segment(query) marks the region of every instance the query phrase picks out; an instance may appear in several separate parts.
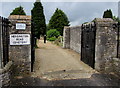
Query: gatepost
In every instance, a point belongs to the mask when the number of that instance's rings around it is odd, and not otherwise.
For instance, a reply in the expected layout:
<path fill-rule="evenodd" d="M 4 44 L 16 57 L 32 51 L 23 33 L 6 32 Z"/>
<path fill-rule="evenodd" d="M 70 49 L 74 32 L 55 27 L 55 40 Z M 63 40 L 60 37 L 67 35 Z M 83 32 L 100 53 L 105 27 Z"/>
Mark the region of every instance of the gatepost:
<path fill-rule="evenodd" d="M 13 70 L 15 71 L 13 72 L 20 74 L 20 73 L 24 73 L 28 72 L 27 73 L 31 71 L 31 16 L 19 15 L 11 15 L 10 14 L 9 19 L 11 22 L 12 27 L 9 33 L 10 37 L 10 43 L 9 41 L 10 46 L 9 47 L 9 57 L 10 57 L 9 59 L 13 61 L 14 65 L 15 66 Z"/>

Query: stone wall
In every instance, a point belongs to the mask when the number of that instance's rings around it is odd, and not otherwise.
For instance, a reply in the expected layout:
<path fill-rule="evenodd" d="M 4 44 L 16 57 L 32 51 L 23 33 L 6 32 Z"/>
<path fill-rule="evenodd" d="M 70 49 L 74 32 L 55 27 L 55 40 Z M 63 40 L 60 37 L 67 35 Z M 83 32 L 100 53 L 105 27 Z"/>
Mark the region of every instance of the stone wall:
<path fill-rule="evenodd" d="M 116 63 L 120 64 L 118 62 L 119 62 L 119 58 L 117 58 L 117 44 L 118 44 L 117 40 L 118 36 L 117 31 L 118 33 L 118 29 L 116 26 L 114 29 L 114 24 L 118 24 L 111 19 L 95 19 L 96 23 L 96 45 L 95 50 L 96 48 L 95 53 L 95 66 L 96 70 L 109 73 L 110 72 L 115 72 L 116 69 L 117 73 L 120 69 L 116 68 L 119 67 L 120 65 L 118 67 L 117 64 Z"/>
<path fill-rule="evenodd" d="M 29 45 L 10 45 L 9 48 L 9 54 L 10 60 L 12 60 L 14 65 L 14 69 L 13 69 L 15 74 L 19 75 L 21 73 L 27 72 L 27 73 L 31 71 L 31 44 Z M 9 15 L 9 19 L 11 22 L 12 28 L 10 30 L 9 35 L 14 34 L 29 34 L 31 37 L 31 17 L 29 16 L 15 15 L 11 15 L 10 17 Z M 16 23 L 22 23 L 26 24 L 26 29 L 24 30 L 17 30 L 16 27 Z"/>
<path fill-rule="evenodd" d="M 81 53 L 81 26 L 76 26 L 74 27 L 65 27 L 64 30 L 64 34 L 63 38 L 64 36 L 63 41 L 63 48 L 68 48 L 73 50 L 79 53 Z"/>
<path fill-rule="evenodd" d="M 81 53 L 81 26 L 77 26 L 75 27 L 70 27 L 70 49 L 71 49 L 79 53 Z"/>
<path fill-rule="evenodd" d="M 0 69 L 0 87 L 7 86 L 9 86 L 11 81 L 10 81 L 12 77 L 12 62 L 10 61 L 4 68 Z"/>
<path fill-rule="evenodd" d="M 120 78 L 120 58 L 113 58 L 112 62 L 112 66 L 111 67 L 113 67 L 113 71 L 111 72 L 113 72 L 119 76 Z M 110 67 L 108 68 L 110 69 Z"/>
<path fill-rule="evenodd" d="M 102 18 L 97 18 L 93 21 L 95 21 L 96 27 L 95 26 L 96 30 L 95 35 L 96 35 L 95 42 L 95 69 L 98 71 L 108 73 L 113 72 L 117 74 L 118 75 L 120 75 L 120 57 L 119 59 L 120 55 L 120 38 L 118 43 L 118 23 L 113 21 L 113 20 L 109 18 L 105 18 L 101 19 Z M 63 39 L 64 37 L 63 46 L 64 48 L 68 48 L 73 50 L 81 54 L 81 26 L 78 26 L 74 27 L 65 27 L 64 30 L 64 34 Z M 119 35 L 120 37 L 120 32 Z M 118 46 L 119 44 L 119 48 Z"/>
<path fill-rule="evenodd" d="M 69 50 L 70 46 L 70 27 L 66 27 L 68 26 L 64 27 L 63 40 L 63 48 L 68 48 Z"/>

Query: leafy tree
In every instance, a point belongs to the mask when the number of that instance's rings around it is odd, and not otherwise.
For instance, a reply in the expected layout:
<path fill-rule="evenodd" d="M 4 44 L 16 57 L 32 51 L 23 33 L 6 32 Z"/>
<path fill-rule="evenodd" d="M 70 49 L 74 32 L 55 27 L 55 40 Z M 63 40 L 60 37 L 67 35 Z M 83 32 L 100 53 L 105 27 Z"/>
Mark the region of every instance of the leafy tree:
<path fill-rule="evenodd" d="M 12 15 L 26 15 L 26 14 L 22 6 L 20 6 L 16 8 L 9 14 Z"/>
<path fill-rule="evenodd" d="M 39 40 L 40 36 L 41 35 L 45 35 L 46 33 L 46 29 L 45 16 L 44 15 L 42 3 L 41 4 L 40 0 L 36 0 L 36 3 L 35 1 L 34 6 L 31 12 L 32 12 L 32 21 L 34 24 L 35 38 L 36 36 Z"/>
<path fill-rule="evenodd" d="M 59 35 L 60 37 L 60 33 L 55 29 L 50 29 L 52 30 L 47 31 L 47 40 L 51 41 L 55 41 L 58 37 Z"/>
<path fill-rule="evenodd" d="M 112 18 L 113 16 L 111 9 L 104 11 L 103 18 Z"/>
<path fill-rule="evenodd" d="M 59 34 L 63 35 L 63 30 L 64 26 L 69 26 L 69 22 L 67 17 L 65 13 L 61 10 L 57 8 L 50 20 L 49 23 L 48 27 L 49 31 L 51 29 L 56 29 L 61 33 Z"/>
<path fill-rule="evenodd" d="M 56 30 L 56 29 L 52 29 L 48 31 L 47 34 L 47 38 L 56 37 L 56 38 L 60 35 L 59 31 Z"/>
<path fill-rule="evenodd" d="M 120 21 L 119 17 L 113 16 L 113 20 L 119 22 L 120 22 Z"/>

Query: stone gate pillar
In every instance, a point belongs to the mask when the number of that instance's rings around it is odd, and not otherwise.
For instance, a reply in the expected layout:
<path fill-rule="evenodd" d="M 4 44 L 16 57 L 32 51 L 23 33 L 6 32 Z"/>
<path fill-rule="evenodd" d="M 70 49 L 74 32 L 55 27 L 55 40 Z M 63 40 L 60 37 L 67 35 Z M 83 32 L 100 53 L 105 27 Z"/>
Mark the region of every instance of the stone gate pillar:
<path fill-rule="evenodd" d="M 64 27 L 63 40 L 63 48 L 68 48 L 69 50 L 70 46 L 70 27 L 66 26 Z"/>
<path fill-rule="evenodd" d="M 113 20 L 109 18 L 105 18 L 101 19 L 102 18 L 97 18 L 96 20 L 95 18 L 96 26 L 96 39 L 95 54 L 95 68 L 99 71 L 109 72 L 113 72 L 115 68 L 114 67 L 114 58 L 118 57 L 117 56 L 117 38 L 118 34 L 117 36 L 118 29 L 116 28 L 114 28 L 114 24 L 118 24 L 117 23 L 113 21 Z"/>
<path fill-rule="evenodd" d="M 15 73 L 30 72 L 31 70 L 31 16 L 17 15 L 10 15 L 9 18 L 10 22 L 11 20 L 12 28 L 10 29 L 9 36 L 10 34 L 9 54 L 10 60 L 12 60 L 14 64 L 14 71 Z"/>

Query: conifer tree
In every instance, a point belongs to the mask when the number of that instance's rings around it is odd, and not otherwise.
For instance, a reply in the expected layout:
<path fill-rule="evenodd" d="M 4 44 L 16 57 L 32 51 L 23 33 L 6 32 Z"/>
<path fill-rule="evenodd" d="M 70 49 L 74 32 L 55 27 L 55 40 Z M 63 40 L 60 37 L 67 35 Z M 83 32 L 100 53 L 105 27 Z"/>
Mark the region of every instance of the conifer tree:
<path fill-rule="evenodd" d="M 26 15 L 26 14 L 22 6 L 20 6 L 16 8 L 9 14 L 12 15 Z"/>
<path fill-rule="evenodd" d="M 103 18 L 113 18 L 113 15 L 111 9 L 104 11 Z"/>
<path fill-rule="evenodd" d="M 32 14 L 32 21 L 34 24 L 35 38 L 36 36 L 39 40 L 40 36 L 41 35 L 45 35 L 46 33 L 46 26 L 44 13 L 42 3 L 41 4 L 40 0 L 36 0 L 36 3 L 35 1 L 34 6 L 31 12 Z"/>
<path fill-rule="evenodd" d="M 58 29 L 56 30 L 60 32 L 60 35 L 63 35 L 63 30 L 64 26 L 69 26 L 69 21 L 67 15 L 61 10 L 57 8 L 50 20 L 48 26 L 49 31 L 51 29 Z"/>

